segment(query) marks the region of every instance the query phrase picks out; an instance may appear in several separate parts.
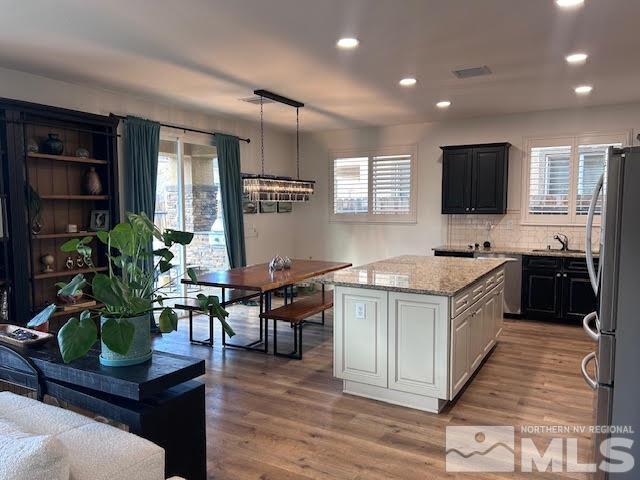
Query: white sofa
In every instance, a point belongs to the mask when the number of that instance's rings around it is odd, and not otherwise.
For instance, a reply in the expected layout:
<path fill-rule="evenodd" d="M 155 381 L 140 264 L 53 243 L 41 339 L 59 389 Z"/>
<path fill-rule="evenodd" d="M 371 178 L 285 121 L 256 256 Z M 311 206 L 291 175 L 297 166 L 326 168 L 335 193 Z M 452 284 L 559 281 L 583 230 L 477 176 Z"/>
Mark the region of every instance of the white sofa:
<path fill-rule="evenodd" d="M 153 443 L 137 436 L 91 419 L 79 414 L 8 392 L 0 392 L 0 479 L 21 480 L 164 480 L 164 450 Z"/>

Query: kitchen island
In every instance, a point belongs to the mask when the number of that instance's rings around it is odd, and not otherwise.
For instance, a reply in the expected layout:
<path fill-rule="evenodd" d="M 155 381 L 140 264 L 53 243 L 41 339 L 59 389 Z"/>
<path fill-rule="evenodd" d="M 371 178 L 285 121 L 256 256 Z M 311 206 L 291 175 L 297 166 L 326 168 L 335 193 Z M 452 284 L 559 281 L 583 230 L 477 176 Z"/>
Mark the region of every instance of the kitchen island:
<path fill-rule="evenodd" d="M 320 281 L 334 286 L 334 376 L 343 380 L 343 392 L 436 413 L 455 397 L 492 350 L 502 331 L 505 259 L 476 259 L 406 255 L 343 270 L 323 277 Z"/>

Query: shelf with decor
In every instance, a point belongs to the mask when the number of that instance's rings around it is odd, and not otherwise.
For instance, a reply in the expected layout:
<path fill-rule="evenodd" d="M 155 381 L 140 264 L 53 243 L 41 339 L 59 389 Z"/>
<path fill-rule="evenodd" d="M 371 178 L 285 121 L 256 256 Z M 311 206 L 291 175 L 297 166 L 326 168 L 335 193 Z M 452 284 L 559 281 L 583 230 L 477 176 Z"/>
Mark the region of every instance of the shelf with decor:
<path fill-rule="evenodd" d="M 108 267 L 97 267 L 93 269 L 88 268 L 58 271 L 42 273 L 37 274 L 33 275 L 33 280 L 41 280 L 46 279 L 67 277 L 74 276 L 78 274 L 91 274 L 95 272 L 103 272 L 108 270 Z"/>
<path fill-rule="evenodd" d="M 79 163 L 84 164 L 103 165 L 107 165 L 109 162 L 105 160 L 74 156 L 62 155 L 57 155 L 41 153 L 33 152 L 28 152 L 27 155 L 29 158 L 46 160 Z"/>
<path fill-rule="evenodd" d="M 81 238 L 89 236 L 96 236 L 98 232 L 94 231 L 81 231 L 77 232 L 73 232 L 69 233 L 65 232 L 59 233 L 48 233 L 32 234 L 33 239 L 43 240 L 54 239 L 60 239 Z"/>
<path fill-rule="evenodd" d="M 44 195 L 40 195 L 41 200 L 73 200 L 90 201 L 94 201 L 109 200 L 111 197 L 108 195 L 96 195 L 74 194 L 48 194 Z"/>
<path fill-rule="evenodd" d="M 7 121 L 0 124 L 0 130 L 4 129 L 2 136 L 10 139 L 3 152 L 7 167 L 10 210 L 12 291 L 17 323 L 24 323 L 44 305 L 64 303 L 58 298 L 58 282 L 66 282 L 79 273 L 90 275 L 94 270 L 86 267 L 91 263 L 99 273 L 106 271 L 106 246 L 99 242 L 92 242 L 93 252 L 90 260 L 76 253 L 61 252 L 61 246 L 70 239 L 97 236 L 97 230 L 107 229 L 118 221 L 117 118 L 0 98 L 0 113 Z M 49 324 L 52 331 L 60 327 L 62 318 L 57 318 Z M 60 310 L 55 317 L 64 317 L 69 312 Z"/>
<path fill-rule="evenodd" d="M 62 309 L 57 310 L 52 314 L 51 318 L 57 318 L 76 314 L 86 310 L 101 308 L 105 305 L 101 303 L 95 302 L 92 306 L 83 305 L 72 308 L 68 308 L 68 305 L 66 310 Z M 64 307 L 63 305 L 59 305 L 59 307 Z"/>

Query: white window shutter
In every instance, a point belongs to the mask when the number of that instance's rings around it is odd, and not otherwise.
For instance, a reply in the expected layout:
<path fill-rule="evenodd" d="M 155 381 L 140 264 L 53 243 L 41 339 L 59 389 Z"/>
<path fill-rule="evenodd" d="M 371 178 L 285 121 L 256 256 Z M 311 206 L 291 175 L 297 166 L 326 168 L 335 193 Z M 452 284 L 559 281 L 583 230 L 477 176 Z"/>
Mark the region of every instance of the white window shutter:
<path fill-rule="evenodd" d="M 333 197 L 334 214 L 364 214 L 368 213 L 368 204 L 369 176 L 368 157 L 354 157 L 352 158 L 338 158 L 334 159 L 333 168 Z"/>
<path fill-rule="evenodd" d="M 528 209 L 530 215 L 567 215 L 569 211 L 569 201 L 571 162 L 571 146 L 555 146 L 553 147 L 535 147 L 530 150 L 529 190 Z"/>
<path fill-rule="evenodd" d="M 388 215 L 407 214 L 411 213 L 411 173 L 411 155 L 388 155 L 384 156 L 374 156 L 372 159 L 372 211 L 374 215 Z"/>

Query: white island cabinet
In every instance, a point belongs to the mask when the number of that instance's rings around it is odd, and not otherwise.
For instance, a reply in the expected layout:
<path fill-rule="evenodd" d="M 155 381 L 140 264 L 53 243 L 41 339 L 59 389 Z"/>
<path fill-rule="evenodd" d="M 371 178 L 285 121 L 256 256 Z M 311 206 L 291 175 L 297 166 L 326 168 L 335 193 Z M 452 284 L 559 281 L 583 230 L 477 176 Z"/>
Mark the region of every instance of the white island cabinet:
<path fill-rule="evenodd" d="M 337 272 L 324 278 L 322 282 L 335 285 L 334 300 L 334 376 L 343 380 L 343 392 L 436 413 L 460 391 L 493 348 L 502 330 L 504 260 L 484 260 L 444 257 L 403 256 Z"/>

